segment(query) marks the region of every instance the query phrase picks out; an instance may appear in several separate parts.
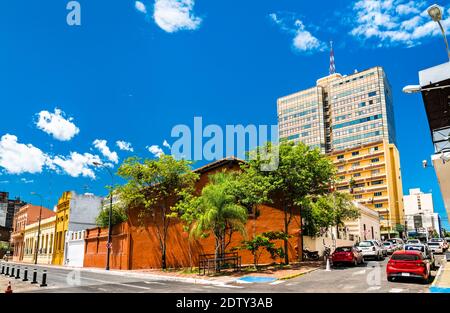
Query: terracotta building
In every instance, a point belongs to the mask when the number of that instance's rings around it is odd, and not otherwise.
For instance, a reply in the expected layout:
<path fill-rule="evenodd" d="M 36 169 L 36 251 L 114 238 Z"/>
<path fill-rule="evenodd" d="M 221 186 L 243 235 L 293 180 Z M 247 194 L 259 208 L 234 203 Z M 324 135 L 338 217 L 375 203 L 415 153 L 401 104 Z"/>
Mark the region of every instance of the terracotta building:
<path fill-rule="evenodd" d="M 137 211 L 131 211 L 127 222 L 114 226 L 112 236 L 111 268 L 118 269 L 134 269 L 161 268 L 161 251 L 156 230 L 155 222 L 160 219 L 148 219 L 143 223 L 138 220 Z M 199 254 L 214 253 L 214 240 L 213 236 L 203 239 L 196 240 L 190 239 L 187 233 L 183 231 L 183 223 L 177 220 L 171 222 L 168 230 L 167 249 L 167 267 L 181 267 L 198 266 Z M 254 235 L 269 231 L 282 231 L 284 226 L 284 214 L 280 205 L 275 203 L 271 206 L 263 205 L 258 208 L 259 212 L 256 216 L 250 212 L 246 228 L 247 239 L 251 239 Z M 84 267 L 104 267 L 106 263 L 107 242 L 108 228 L 94 228 L 86 231 L 84 263 Z M 201 176 L 196 185 L 197 193 L 208 183 L 208 176 L 216 172 L 224 170 L 240 170 L 240 160 L 229 158 L 214 162 L 195 170 Z M 291 262 L 298 259 L 297 247 L 301 247 L 299 232 L 299 214 L 291 221 L 289 232 L 292 236 L 289 240 L 289 254 Z M 253 257 L 248 251 L 240 250 L 239 254 L 242 258 L 242 264 L 253 264 Z M 243 239 L 240 234 L 234 233 L 232 241 L 228 248 L 240 246 Z M 274 261 L 269 254 L 264 252 L 259 263 L 270 263 Z M 280 240 L 279 245 L 283 245 Z"/>
<path fill-rule="evenodd" d="M 11 235 L 11 244 L 13 248 L 13 261 L 22 261 L 24 256 L 24 235 L 26 226 L 36 222 L 39 220 L 40 206 L 36 206 L 31 204 L 27 204 L 20 208 L 14 216 L 13 223 L 13 231 Z M 43 207 L 41 216 L 42 220 L 51 217 L 55 215 L 53 211 Z"/>

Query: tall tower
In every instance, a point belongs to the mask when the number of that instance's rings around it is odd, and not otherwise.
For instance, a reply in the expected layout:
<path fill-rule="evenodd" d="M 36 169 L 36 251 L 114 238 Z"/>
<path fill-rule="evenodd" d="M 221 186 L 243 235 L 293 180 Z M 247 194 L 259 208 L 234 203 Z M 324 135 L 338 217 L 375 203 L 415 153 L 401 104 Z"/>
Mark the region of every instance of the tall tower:
<path fill-rule="evenodd" d="M 330 41 L 330 64 L 329 73 L 330 75 L 335 74 L 336 69 L 335 68 L 334 52 L 333 47 L 333 43 L 334 42 Z"/>
<path fill-rule="evenodd" d="M 381 232 L 384 237 L 399 236 L 404 220 L 402 189 L 399 154 L 396 147 L 394 115 L 391 88 L 383 68 L 378 66 L 346 76 L 335 72 L 333 44 L 330 42 L 330 75 L 316 80 L 316 86 L 279 98 L 277 102 L 279 133 L 280 139 L 296 142 L 302 142 L 327 154 L 337 168 L 337 191 L 352 193 L 355 200 L 380 214 L 381 224 Z"/>

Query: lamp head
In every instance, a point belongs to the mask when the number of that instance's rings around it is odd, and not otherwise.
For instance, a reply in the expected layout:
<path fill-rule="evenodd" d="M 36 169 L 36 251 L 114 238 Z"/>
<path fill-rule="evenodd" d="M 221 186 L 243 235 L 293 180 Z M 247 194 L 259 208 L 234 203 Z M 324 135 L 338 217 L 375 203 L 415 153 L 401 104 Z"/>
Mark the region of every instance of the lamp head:
<path fill-rule="evenodd" d="M 435 4 L 432 4 L 427 10 L 427 11 L 429 15 L 432 19 L 433 21 L 437 22 L 441 21 L 442 17 L 442 11 L 441 7 Z"/>
<path fill-rule="evenodd" d="M 404 93 L 413 94 L 411 93 L 416 93 L 421 91 L 421 86 L 419 85 L 409 85 L 405 86 L 402 90 Z"/>

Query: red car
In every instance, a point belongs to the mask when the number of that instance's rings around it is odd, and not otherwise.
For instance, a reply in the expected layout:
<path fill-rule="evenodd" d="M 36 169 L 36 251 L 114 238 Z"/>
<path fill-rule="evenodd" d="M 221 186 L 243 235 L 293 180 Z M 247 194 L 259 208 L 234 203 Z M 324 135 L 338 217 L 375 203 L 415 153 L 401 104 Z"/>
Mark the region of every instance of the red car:
<path fill-rule="evenodd" d="M 393 253 L 387 265 L 386 269 L 387 277 L 388 281 L 392 281 L 396 278 L 401 277 L 406 277 L 421 278 L 425 283 L 429 281 L 431 274 L 431 269 L 430 262 L 423 258 L 422 252 L 411 250 L 400 250 Z"/>
<path fill-rule="evenodd" d="M 351 246 L 346 246 L 344 247 L 340 247 L 336 248 L 332 255 L 331 259 L 333 264 L 333 266 L 337 266 L 339 264 L 351 264 L 355 266 L 364 262 L 364 260 L 363 256 L 360 251 L 356 248 Z"/>

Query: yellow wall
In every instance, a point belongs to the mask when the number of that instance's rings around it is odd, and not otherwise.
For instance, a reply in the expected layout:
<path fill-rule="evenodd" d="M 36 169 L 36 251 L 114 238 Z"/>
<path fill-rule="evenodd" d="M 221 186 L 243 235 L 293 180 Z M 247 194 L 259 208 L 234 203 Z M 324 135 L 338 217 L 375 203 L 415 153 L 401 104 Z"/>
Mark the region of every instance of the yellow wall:
<path fill-rule="evenodd" d="M 56 213 L 55 232 L 54 250 L 53 255 L 53 259 L 52 263 L 56 265 L 62 265 L 64 260 L 65 239 L 66 233 L 68 229 L 69 218 L 70 208 L 71 192 L 64 192 L 62 196 L 58 201 L 57 209 Z"/>
<path fill-rule="evenodd" d="M 353 195 L 354 199 L 365 206 L 379 212 L 381 221 L 381 233 L 385 235 L 390 232 L 396 229 L 397 224 L 404 225 L 403 195 L 402 190 L 399 155 L 398 151 L 395 146 L 383 140 L 344 150 L 331 153 L 328 156 L 336 166 L 338 182 L 336 186 L 337 190 L 341 192 L 350 192 L 349 183 L 352 177 L 354 182 Z"/>
<path fill-rule="evenodd" d="M 52 264 L 52 258 L 54 245 L 54 241 L 55 221 L 56 217 L 54 216 L 49 218 L 41 220 L 40 235 L 39 245 L 38 252 L 38 256 L 37 264 Z M 39 223 L 35 222 L 25 227 L 24 236 L 24 253 L 23 262 L 34 262 L 36 255 L 35 256 L 36 251 L 37 237 L 39 230 Z"/>

